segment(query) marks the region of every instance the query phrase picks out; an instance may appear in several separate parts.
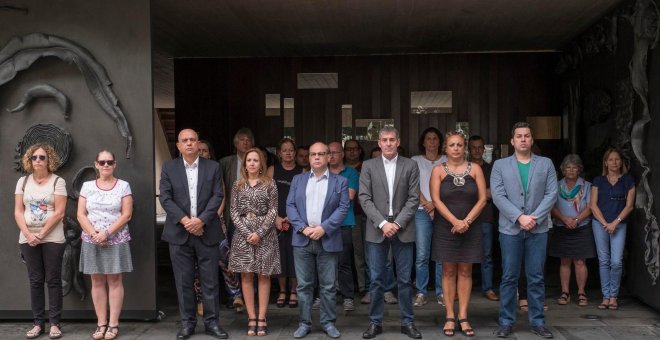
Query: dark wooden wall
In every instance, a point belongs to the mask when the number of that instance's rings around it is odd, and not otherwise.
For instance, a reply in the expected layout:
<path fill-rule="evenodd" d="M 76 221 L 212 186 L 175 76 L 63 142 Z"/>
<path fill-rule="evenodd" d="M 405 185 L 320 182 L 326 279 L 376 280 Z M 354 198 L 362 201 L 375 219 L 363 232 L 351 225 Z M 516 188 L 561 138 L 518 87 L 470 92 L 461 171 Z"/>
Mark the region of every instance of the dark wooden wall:
<path fill-rule="evenodd" d="M 470 54 L 350 56 L 291 58 L 193 59 L 175 59 L 175 74 L 176 129 L 191 127 L 199 131 L 202 138 L 211 140 L 220 156 L 231 152 L 233 133 L 242 126 L 250 127 L 255 133 L 258 145 L 274 146 L 282 135 L 283 117 L 265 117 L 265 93 L 279 93 L 283 97 L 295 97 L 295 133 L 298 144 L 308 144 L 316 140 L 338 140 L 341 136 L 341 104 L 353 104 L 353 119 L 368 118 L 394 118 L 395 124 L 402 133 L 402 144 L 411 155 L 417 153 L 417 141 L 420 132 L 430 125 L 445 131 L 454 130 L 456 121 L 470 121 L 472 134 L 481 134 L 489 144 L 509 143 L 509 131 L 512 124 L 529 116 L 555 116 L 561 113 L 558 103 L 558 80 L 553 73 L 556 55 L 546 53 L 517 53 L 513 54 Z M 453 90 L 453 113 L 447 114 L 410 115 L 409 111 L 410 91 Z M 298 72 L 337 72 L 339 80 L 339 89 L 297 90 L 297 76 Z M 554 150 L 556 142 L 539 142 L 544 152 Z M 553 147 L 544 148 L 544 143 Z"/>

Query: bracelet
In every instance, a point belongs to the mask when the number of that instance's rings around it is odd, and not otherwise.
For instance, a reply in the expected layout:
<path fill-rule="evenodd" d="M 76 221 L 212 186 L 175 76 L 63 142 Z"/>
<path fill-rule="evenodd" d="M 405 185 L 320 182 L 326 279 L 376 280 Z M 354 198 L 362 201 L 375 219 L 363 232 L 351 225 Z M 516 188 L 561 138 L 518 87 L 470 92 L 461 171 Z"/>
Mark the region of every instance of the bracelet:
<path fill-rule="evenodd" d="M 474 221 L 472 219 L 468 218 L 466 218 L 466 222 L 469 224 L 470 224 Z"/>
<path fill-rule="evenodd" d="M 622 222 L 622 220 L 619 216 L 618 218 L 617 216 L 616 221 L 621 222 Z"/>

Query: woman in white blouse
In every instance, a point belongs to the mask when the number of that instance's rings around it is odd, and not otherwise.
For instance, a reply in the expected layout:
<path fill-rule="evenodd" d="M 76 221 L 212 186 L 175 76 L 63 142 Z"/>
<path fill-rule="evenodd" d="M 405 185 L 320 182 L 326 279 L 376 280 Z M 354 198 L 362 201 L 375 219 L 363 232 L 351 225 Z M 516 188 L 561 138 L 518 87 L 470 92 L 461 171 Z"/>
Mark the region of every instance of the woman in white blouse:
<path fill-rule="evenodd" d="M 119 179 L 114 176 L 116 165 L 115 157 L 112 152 L 104 150 L 98 153 L 95 162 L 95 167 L 98 173 L 98 178 L 94 181 L 89 181 L 84 183 L 80 192 L 77 217 L 83 230 L 80 265 L 80 272 L 91 275 L 92 287 L 92 297 L 98 321 L 96 330 L 92 335 L 93 339 L 114 339 L 119 333 L 119 317 L 123 303 L 124 293 L 122 273 L 133 271 L 129 242 L 130 236 L 127 223 L 131 220 L 133 200 L 130 186 L 127 182 Z M 110 313 L 109 320 L 107 316 L 108 304 Z"/>

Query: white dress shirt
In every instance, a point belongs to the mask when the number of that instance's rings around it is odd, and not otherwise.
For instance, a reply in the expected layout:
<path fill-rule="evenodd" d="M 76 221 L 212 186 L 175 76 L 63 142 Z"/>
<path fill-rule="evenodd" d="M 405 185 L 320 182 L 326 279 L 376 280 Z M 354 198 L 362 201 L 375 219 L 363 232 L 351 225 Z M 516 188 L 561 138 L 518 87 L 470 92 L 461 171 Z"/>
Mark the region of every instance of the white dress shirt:
<path fill-rule="evenodd" d="M 393 217 L 393 210 L 392 205 L 394 193 L 394 185 L 396 170 L 396 166 L 398 158 L 398 154 L 391 160 L 389 160 L 383 156 L 382 157 L 384 167 L 386 175 L 387 182 L 389 195 L 389 211 L 388 215 Z M 382 228 L 385 223 L 387 223 L 386 219 L 379 224 L 379 228 L 383 229 Z"/>
<path fill-rule="evenodd" d="M 190 211 L 191 217 L 197 217 L 197 193 L 198 173 L 199 157 L 197 157 L 193 163 L 189 164 L 183 159 L 187 179 L 190 201 Z"/>
<path fill-rule="evenodd" d="M 329 182 L 328 178 L 329 174 L 329 170 L 327 169 L 320 177 L 316 177 L 313 171 L 310 171 L 310 175 L 306 188 L 306 205 L 307 221 L 310 226 L 314 226 L 321 225 L 322 219 L 322 215 Z"/>

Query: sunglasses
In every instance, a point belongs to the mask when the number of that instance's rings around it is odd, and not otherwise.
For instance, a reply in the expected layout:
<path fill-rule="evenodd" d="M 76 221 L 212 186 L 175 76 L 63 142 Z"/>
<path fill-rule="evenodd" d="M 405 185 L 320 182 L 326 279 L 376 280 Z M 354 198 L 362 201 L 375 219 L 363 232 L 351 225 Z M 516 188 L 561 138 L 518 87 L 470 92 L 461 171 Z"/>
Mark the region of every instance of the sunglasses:
<path fill-rule="evenodd" d="M 115 162 L 115 160 L 97 160 L 99 161 L 95 161 L 101 166 L 105 166 L 107 164 L 109 166 L 114 166 Z"/>
<path fill-rule="evenodd" d="M 32 161 L 36 161 L 38 159 L 42 161 L 45 161 L 46 160 L 46 156 L 44 155 L 34 155 L 30 157 Z"/>

